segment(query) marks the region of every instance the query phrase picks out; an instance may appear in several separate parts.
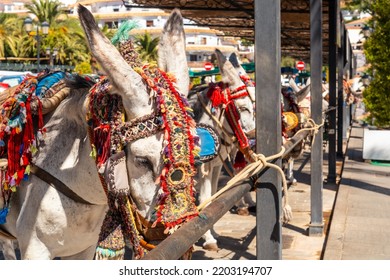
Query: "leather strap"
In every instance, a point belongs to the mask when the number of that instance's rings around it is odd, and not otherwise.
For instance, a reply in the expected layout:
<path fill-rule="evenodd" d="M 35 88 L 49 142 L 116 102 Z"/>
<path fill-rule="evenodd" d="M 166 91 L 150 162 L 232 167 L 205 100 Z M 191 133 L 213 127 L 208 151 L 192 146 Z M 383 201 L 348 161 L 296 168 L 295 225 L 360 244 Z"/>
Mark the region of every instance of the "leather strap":
<path fill-rule="evenodd" d="M 39 167 L 35 165 L 31 165 L 31 173 L 47 183 L 52 187 L 60 192 L 69 198 L 78 203 L 89 205 L 97 205 L 95 204 L 87 201 L 82 198 L 67 186 L 61 181 L 46 171 Z"/>
<path fill-rule="evenodd" d="M 16 237 L 14 236 L 4 229 L 0 228 L 0 236 L 5 237 L 7 239 L 16 240 Z"/>

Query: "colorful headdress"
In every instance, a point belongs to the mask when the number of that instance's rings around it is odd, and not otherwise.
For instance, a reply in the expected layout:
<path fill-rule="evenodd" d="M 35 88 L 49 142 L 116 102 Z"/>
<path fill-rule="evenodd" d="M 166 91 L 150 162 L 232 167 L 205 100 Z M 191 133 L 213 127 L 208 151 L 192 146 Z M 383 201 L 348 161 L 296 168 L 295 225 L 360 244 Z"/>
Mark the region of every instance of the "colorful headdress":
<path fill-rule="evenodd" d="M 123 121 L 123 106 L 119 97 L 111 95 L 107 98 L 110 84 L 107 79 L 100 82 L 91 90 L 91 104 L 100 104 L 100 108 L 94 106 L 90 108 L 89 122 L 94 133 L 93 141 L 94 151 L 99 169 L 106 164 L 113 155 L 119 154 L 124 146 L 131 141 L 147 136 L 163 129 L 164 137 L 162 150 L 163 168 L 159 178 L 160 188 L 153 227 L 162 224 L 165 229 L 165 234 L 172 233 L 183 223 L 198 215 L 194 197 L 194 177 L 199 156 L 199 141 L 188 103 L 177 90 L 171 77 L 156 67 L 142 64 L 137 55 L 130 40 L 118 40 L 118 48 L 124 58 L 142 77 L 150 90 L 150 95 L 155 97 L 156 108 L 153 114 L 133 120 L 130 124 Z M 110 183 L 106 183 L 110 209 L 107 214 L 99 240 L 97 254 L 102 258 L 116 258 L 123 254 L 124 238 L 130 239 L 134 249 L 136 258 L 140 258 L 147 252 L 141 245 L 143 239 L 137 227 L 136 218 L 130 195 L 126 198 L 119 194 L 124 192 L 123 186 L 109 189 Z M 139 131 L 146 126 L 149 135 L 138 133 L 132 137 L 118 137 L 118 135 L 132 135 L 127 131 Z M 116 105 L 108 105 L 109 100 L 114 100 Z M 105 119 L 101 116 L 111 116 L 111 119 Z M 112 192 L 117 192 L 113 196 Z M 118 197 L 122 197 L 120 202 Z"/>

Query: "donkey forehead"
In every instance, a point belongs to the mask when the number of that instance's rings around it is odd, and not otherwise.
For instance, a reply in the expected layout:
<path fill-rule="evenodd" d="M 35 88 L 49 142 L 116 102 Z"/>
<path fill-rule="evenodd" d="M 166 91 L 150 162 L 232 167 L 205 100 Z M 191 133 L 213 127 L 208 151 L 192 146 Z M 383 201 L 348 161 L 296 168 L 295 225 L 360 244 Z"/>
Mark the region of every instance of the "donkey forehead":
<path fill-rule="evenodd" d="M 152 136 L 139 139 L 133 142 L 128 145 L 131 153 L 134 156 L 140 156 L 148 158 L 151 162 L 155 165 L 159 164 L 162 156 L 162 145 L 163 133 L 160 132 Z"/>
<path fill-rule="evenodd" d="M 251 98 L 249 96 L 246 96 L 242 97 L 234 99 L 234 102 L 236 106 L 242 106 L 253 107 L 252 104 Z"/>

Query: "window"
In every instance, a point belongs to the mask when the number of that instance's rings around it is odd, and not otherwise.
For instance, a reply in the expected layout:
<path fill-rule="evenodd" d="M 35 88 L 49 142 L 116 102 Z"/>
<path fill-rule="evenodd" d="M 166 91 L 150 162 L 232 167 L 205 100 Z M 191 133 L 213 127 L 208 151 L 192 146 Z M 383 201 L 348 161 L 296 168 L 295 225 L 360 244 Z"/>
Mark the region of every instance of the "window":
<path fill-rule="evenodd" d="M 206 37 L 202 37 L 201 39 L 201 43 L 202 45 L 206 45 L 207 43 L 207 38 Z"/>
<path fill-rule="evenodd" d="M 146 23 L 146 27 L 153 27 L 154 25 L 154 24 L 153 20 L 147 20 Z"/>
<path fill-rule="evenodd" d="M 118 25 L 118 21 L 114 21 L 112 22 L 108 22 L 106 23 L 109 29 L 116 29 Z"/>
<path fill-rule="evenodd" d="M 193 54 L 190 54 L 190 61 L 197 61 L 197 55 Z"/>

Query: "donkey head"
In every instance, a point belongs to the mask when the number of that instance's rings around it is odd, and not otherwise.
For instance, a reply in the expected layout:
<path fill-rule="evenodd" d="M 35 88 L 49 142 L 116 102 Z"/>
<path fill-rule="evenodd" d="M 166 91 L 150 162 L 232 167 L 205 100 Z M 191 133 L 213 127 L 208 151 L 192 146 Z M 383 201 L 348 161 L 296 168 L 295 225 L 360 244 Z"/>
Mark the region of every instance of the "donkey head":
<path fill-rule="evenodd" d="M 107 75 L 111 86 L 107 89 L 110 96 L 119 95 L 122 100 L 125 113 L 126 124 L 136 124 L 132 129 L 125 131 L 125 135 L 134 134 L 133 128 L 142 136 L 127 142 L 125 146 L 127 178 L 131 196 L 135 202 L 139 213 L 149 221 L 154 222 L 168 213 L 162 211 L 169 211 L 169 206 L 162 209 L 158 208 L 159 203 L 170 199 L 168 194 L 162 192 L 167 190 L 170 184 L 181 185 L 187 177 L 193 177 L 191 168 L 185 165 L 185 159 L 179 158 L 180 153 L 196 146 L 193 142 L 195 138 L 189 124 L 192 119 L 186 117 L 182 121 L 185 107 L 184 100 L 177 98 L 180 94 L 175 91 L 175 87 L 164 72 L 156 68 L 133 67 L 122 56 L 116 48 L 100 31 L 90 12 L 83 6 L 79 5 L 78 13 L 92 53 Z M 177 32 L 179 40 L 183 34 L 175 25 L 182 23 L 179 11 L 174 11 L 168 21 L 164 32 Z M 190 141 L 177 144 L 172 142 L 177 141 L 174 136 L 183 131 L 189 134 Z M 176 99 L 167 101 L 160 94 L 164 92 L 170 92 Z M 167 49 L 163 54 L 170 57 L 173 62 L 178 57 L 183 58 L 182 54 L 171 55 Z M 145 115 L 149 116 L 158 115 L 153 122 L 145 123 Z M 161 128 L 151 134 L 150 131 L 156 124 Z M 175 40 L 164 43 L 168 49 L 171 43 L 175 45 Z M 168 132 L 167 127 L 177 125 L 181 128 L 169 127 L 173 130 Z M 175 106 L 177 110 L 173 112 L 165 113 Z M 172 70 L 168 64 L 163 64 L 165 69 Z M 161 88 L 161 84 L 169 84 L 166 88 Z M 175 47 L 171 46 L 170 50 L 175 51 Z M 181 220 L 185 220 L 185 216 L 180 216 Z M 189 157 L 194 154 L 191 149 Z M 191 147 L 185 150 L 187 146 Z"/>
<path fill-rule="evenodd" d="M 229 56 L 229 60 L 232 64 L 236 70 L 237 73 L 241 79 L 245 84 L 247 88 L 249 95 L 254 105 L 255 101 L 255 84 L 251 79 L 245 70 L 241 65 L 236 53 L 234 52 Z"/>
<path fill-rule="evenodd" d="M 232 63 L 228 61 L 224 54 L 220 50 L 216 49 L 216 55 L 221 73 L 222 73 L 222 81 L 229 85 L 230 90 L 233 96 L 240 96 L 232 99 L 239 113 L 239 121 L 244 132 L 247 133 L 254 131 L 255 125 L 254 107 L 249 93 L 247 87 L 241 79 Z"/>

